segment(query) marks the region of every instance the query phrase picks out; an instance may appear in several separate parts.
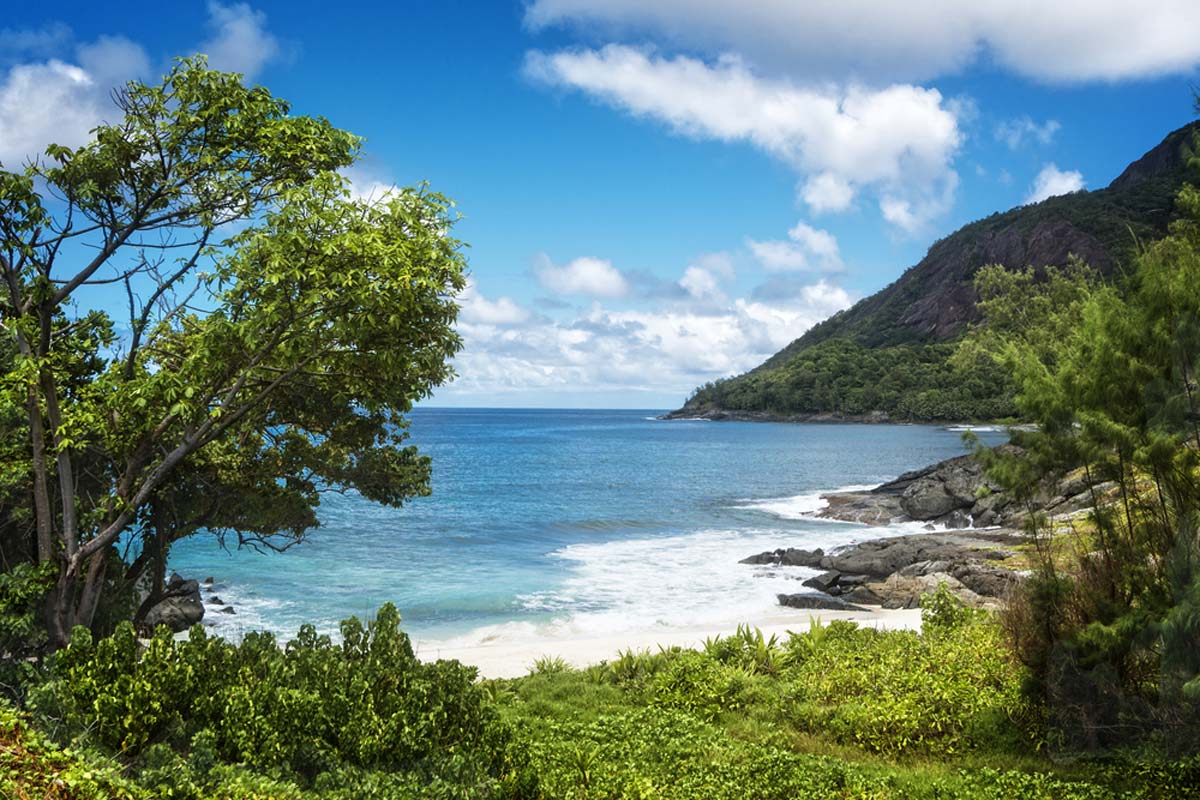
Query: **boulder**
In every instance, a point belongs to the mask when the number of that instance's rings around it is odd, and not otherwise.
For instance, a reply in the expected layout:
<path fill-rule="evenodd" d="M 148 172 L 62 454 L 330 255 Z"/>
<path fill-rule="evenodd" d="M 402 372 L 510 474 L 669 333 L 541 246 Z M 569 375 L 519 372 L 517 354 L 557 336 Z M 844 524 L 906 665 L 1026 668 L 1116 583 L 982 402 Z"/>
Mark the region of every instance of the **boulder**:
<path fill-rule="evenodd" d="M 220 609 L 220 613 L 225 614 L 232 615 L 236 613 L 232 606 L 227 606 Z"/>
<path fill-rule="evenodd" d="M 962 500 L 947 490 L 946 484 L 934 478 L 923 478 L 910 485 L 901 496 L 900 505 L 908 516 L 915 520 L 922 521 L 934 520 L 963 507 Z"/>
<path fill-rule="evenodd" d="M 829 593 L 839 582 L 840 573 L 833 571 L 829 571 L 805 580 L 802 585 L 812 588 L 822 592 Z"/>
<path fill-rule="evenodd" d="M 866 609 L 840 599 L 817 593 L 797 593 L 795 594 L 778 594 L 777 598 L 780 605 L 788 607 L 802 609 L 852 611 L 868 611 Z"/>
<path fill-rule="evenodd" d="M 183 631 L 200 622 L 204 615 L 204 605 L 201 594 L 199 581 L 185 579 L 173 572 L 166 584 L 164 597 L 146 613 L 142 623 L 150 630 L 160 625 L 165 625 L 175 632 Z"/>
<path fill-rule="evenodd" d="M 869 606 L 881 606 L 883 601 L 868 585 L 860 585 L 853 588 L 842 595 L 838 598 L 846 601 Z"/>
<path fill-rule="evenodd" d="M 150 609 L 144 619 L 144 624 L 152 629 L 160 625 L 165 625 L 175 632 L 186 630 L 202 620 L 204 613 L 204 606 L 197 587 L 195 592 L 169 595 Z"/>
<path fill-rule="evenodd" d="M 976 608 L 995 608 L 997 604 L 978 595 L 948 573 L 937 572 L 919 576 L 892 575 L 886 581 L 869 585 L 870 589 L 881 599 L 881 605 L 886 609 L 919 608 L 921 596 L 936 592 L 941 583 L 945 583 L 950 592 L 967 605 Z"/>
<path fill-rule="evenodd" d="M 795 548 L 781 548 L 773 551 L 769 551 L 750 556 L 739 561 L 744 564 L 761 565 L 801 566 L 815 568 L 825 553 L 820 549 L 811 551 Z"/>

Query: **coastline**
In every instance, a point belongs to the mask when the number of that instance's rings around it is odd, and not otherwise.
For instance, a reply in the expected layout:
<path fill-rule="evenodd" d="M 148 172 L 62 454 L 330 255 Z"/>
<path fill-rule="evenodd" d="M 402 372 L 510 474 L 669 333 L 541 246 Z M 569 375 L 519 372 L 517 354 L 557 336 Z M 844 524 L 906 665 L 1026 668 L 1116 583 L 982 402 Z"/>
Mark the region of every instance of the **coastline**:
<path fill-rule="evenodd" d="M 714 408 L 694 410 L 685 407 L 662 414 L 657 419 L 665 421 L 688 420 L 699 420 L 717 422 L 746 422 L 812 424 L 914 425 L 930 425 L 969 429 L 984 427 L 990 428 L 1008 425 L 1004 420 L 977 419 L 963 420 L 894 418 L 884 411 L 874 411 L 863 414 L 843 414 L 835 412 L 823 412 L 788 414 L 765 411 L 753 411 L 718 409 Z"/>
<path fill-rule="evenodd" d="M 557 639 L 489 642 L 474 644 L 461 644 L 414 640 L 414 648 L 420 660 L 454 659 L 479 669 L 480 678 L 512 678 L 529 674 L 536 660 L 544 657 L 560 658 L 573 668 L 581 668 L 617 658 L 625 649 L 655 651 L 660 647 L 701 648 L 706 638 L 733 635 L 735 628 L 701 625 L 648 631 Z M 761 630 L 765 636 L 778 636 L 782 641 L 792 632 L 805 632 L 814 619 L 826 623 L 834 620 L 849 620 L 864 627 L 919 630 L 921 622 L 920 609 L 892 609 L 872 608 L 862 611 L 808 611 L 780 608 L 778 612 L 746 623 Z"/>

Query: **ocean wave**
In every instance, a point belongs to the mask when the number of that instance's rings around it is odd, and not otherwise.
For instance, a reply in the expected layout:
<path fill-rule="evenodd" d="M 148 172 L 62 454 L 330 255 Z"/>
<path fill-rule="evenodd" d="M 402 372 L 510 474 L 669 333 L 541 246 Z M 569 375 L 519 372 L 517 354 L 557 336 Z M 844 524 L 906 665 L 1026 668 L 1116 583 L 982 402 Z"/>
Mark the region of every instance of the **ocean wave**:
<path fill-rule="evenodd" d="M 436 643 L 445 647 L 465 647 L 500 642 L 531 642 L 578 637 L 591 637 L 706 625 L 731 627 L 779 612 L 776 593 L 800 591 L 800 581 L 817 573 L 806 568 L 782 568 L 738 563 L 744 556 L 781 546 L 829 546 L 829 531 L 800 535 L 763 529 L 754 531 L 708 530 L 676 536 L 571 544 L 548 555 L 567 567 L 566 578 L 554 589 L 521 595 L 518 600 L 523 611 L 543 619 L 488 625 Z"/>
<path fill-rule="evenodd" d="M 799 520 L 813 517 L 829 505 L 825 499 L 826 495 L 850 492 L 865 491 L 874 488 L 875 484 L 861 485 L 856 484 L 833 489 L 827 489 L 799 494 L 788 497 L 740 500 L 735 507 L 764 512 L 781 519 L 790 520 Z"/>

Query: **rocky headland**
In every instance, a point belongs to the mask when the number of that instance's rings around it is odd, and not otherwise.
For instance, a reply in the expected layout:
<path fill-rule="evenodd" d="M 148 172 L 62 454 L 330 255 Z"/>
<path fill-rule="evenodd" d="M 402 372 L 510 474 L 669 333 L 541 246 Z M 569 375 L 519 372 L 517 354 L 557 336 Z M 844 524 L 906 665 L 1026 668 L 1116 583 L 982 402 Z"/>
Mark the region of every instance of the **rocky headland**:
<path fill-rule="evenodd" d="M 1083 476 L 1070 474 L 1047 480 L 1029 501 L 1020 502 L 987 477 L 979 460 L 968 454 L 913 471 L 867 491 L 834 493 L 822 496 L 827 504 L 816 516 L 877 526 L 908 522 L 926 523 L 929 532 L 868 540 L 829 551 L 781 548 L 743 558 L 741 564 L 804 568 L 822 571 L 802 583 L 813 591 L 779 595 L 779 604 L 795 608 L 849 610 L 863 605 L 913 609 L 922 597 L 943 583 L 967 605 L 983 608 L 999 608 L 1012 588 L 1022 579 L 1024 563 L 1019 550 L 1029 542 L 1023 526 L 1031 513 L 1041 513 L 1052 520 L 1071 516 L 1108 497 L 1114 487 L 1103 485 L 1090 488 Z M 1016 453 L 1014 445 L 1001 445 L 1000 449 Z"/>

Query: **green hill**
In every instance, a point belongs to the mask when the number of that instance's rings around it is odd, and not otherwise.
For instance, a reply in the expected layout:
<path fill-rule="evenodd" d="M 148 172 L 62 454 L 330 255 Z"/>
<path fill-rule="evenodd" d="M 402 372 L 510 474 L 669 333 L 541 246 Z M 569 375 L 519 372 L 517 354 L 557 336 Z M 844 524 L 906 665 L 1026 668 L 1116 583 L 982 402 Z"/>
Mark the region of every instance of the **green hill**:
<path fill-rule="evenodd" d="M 748 418 L 872 417 L 912 420 L 959 420 L 1003 417 L 1011 413 L 1011 390 L 1004 376 L 993 370 L 960 375 L 947 361 L 955 343 L 977 317 L 973 277 L 981 266 L 998 263 L 1012 269 L 1066 264 L 1069 255 L 1077 255 L 1106 277 L 1120 276 L 1139 243 L 1163 237 L 1172 218 L 1176 193 L 1188 176 L 1187 161 L 1200 123 L 1192 123 L 1169 134 L 1160 144 L 1131 164 L 1107 187 L 1052 198 L 975 221 L 933 244 L 924 258 L 887 287 L 817 325 L 749 373 L 701 386 L 673 417 Z"/>

